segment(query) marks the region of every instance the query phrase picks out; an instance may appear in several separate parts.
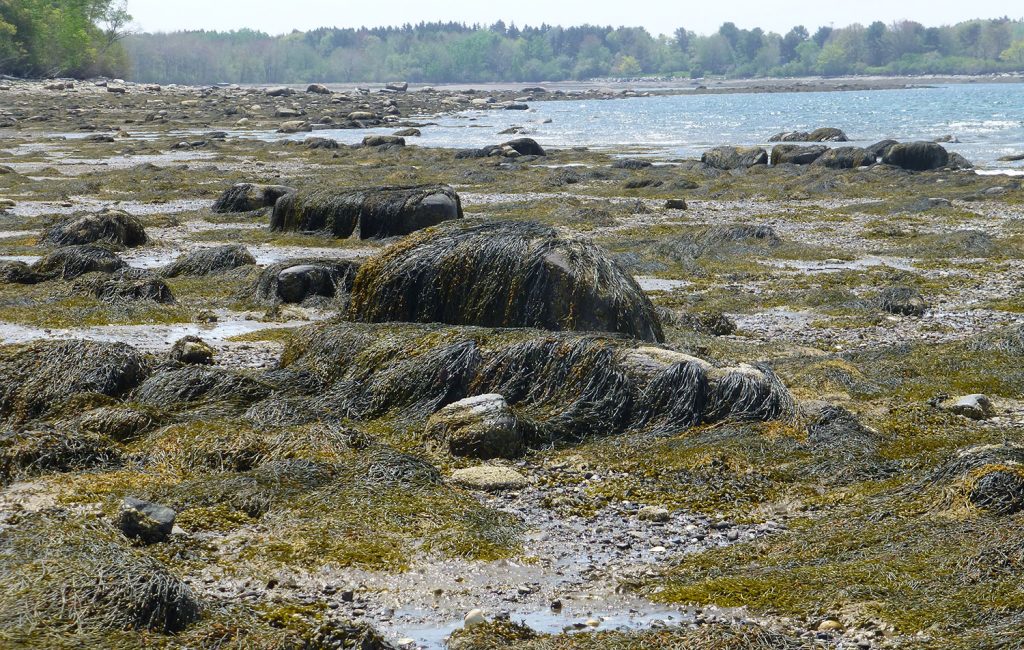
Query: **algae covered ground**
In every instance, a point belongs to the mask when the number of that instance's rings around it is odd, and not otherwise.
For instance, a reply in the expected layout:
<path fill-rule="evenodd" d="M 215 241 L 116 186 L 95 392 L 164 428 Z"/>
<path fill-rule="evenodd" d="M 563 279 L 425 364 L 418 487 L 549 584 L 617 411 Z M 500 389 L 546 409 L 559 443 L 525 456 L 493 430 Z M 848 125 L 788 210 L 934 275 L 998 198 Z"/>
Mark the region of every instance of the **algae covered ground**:
<path fill-rule="evenodd" d="M 357 126 L 362 112 L 388 126 L 427 129 L 428 115 L 469 107 L 472 97 L 447 92 L 268 96 L 263 90 L 168 88 L 112 93 L 83 83 L 68 91 L 19 82 L 2 90 L 8 127 L 0 129 L 0 421 L 0 647 L 313 648 L 1020 648 L 1024 632 L 1024 193 L 1017 178 L 943 169 L 916 173 L 881 164 L 849 171 L 791 164 L 722 171 L 690 159 L 626 164 L 620 152 L 567 149 L 533 155 L 474 157 L 414 145 L 350 147 L 256 138 L 296 118 Z M 460 195 L 465 224 L 387 240 L 270 230 L 270 209 L 215 214 L 214 199 L 238 182 L 285 186 L 301 193 L 446 183 Z M 442 434 L 449 404 L 498 393 L 510 404 L 518 426 L 495 459 L 464 453 Z M 109 241 L 56 258 L 74 222 L 107 210 L 145 229 L 146 241 Z M 178 513 L 167 540 L 148 545 L 124 536 L 118 522 L 126 496 L 164 505 Z M 330 290 L 293 303 L 274 298 L 294 260 L 332 264 Z M 588 295 L 586 315 L 573 288 L 577 266 L 597 269 L 616 292 Z M 449 289 L 444 305 L 466 304 L 463 316 L 416 301 L 433 283 Z M 510 257 L 506 265 L 461 262 L 467 248 Z M 501 241 L 459 240 L 461 229 L 487 234 L 499 219 Z M 428 269 L 422 240 L 450 257 Z M 625 303 L 630 325 L 599 327 Z M 558 263 L 507 271 L 527 257 Z M 565 300 L 547 321 L 543 305 Z M 540 267 L 565 273 L 537 280 Z"/>

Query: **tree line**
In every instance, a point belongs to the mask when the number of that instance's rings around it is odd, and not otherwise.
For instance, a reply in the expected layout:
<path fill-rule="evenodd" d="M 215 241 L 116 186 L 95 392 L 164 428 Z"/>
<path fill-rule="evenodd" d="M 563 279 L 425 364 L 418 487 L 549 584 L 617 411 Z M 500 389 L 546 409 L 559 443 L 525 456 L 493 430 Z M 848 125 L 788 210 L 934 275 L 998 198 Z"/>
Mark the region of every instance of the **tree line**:
<path fill-rule="evenodd" d="M 424 83 L 563 80 L 660 75 L 699 77 L 715 74 L 736 77 L 871 74 L 972 74 L 1024 70 L 1024 20 L 974 20 L 943 27 L 926 27 L 916 22 L 856 24 L 843 28 L 820 27 L 814 32 L 797 25 L 783 35 L 756 29 L 741 29 L 729 21 L 712 35 L 699 35 L 680 27 L 670 36 L 654 37 L 641 27 L 562 26 L 518 27 L 500 22 L 488 27 L 455 23 L 424 23 L 399 27 L 350 29 L 326 28 L 277 36 L 249 30 L 227 32 L 197 31 L 133 35 L 125 41 L 137 79 L 144 81 L 198 84 L 219 82 L 252 83 L 359 82 L 398 79 Z"/>
<path fill-rule="evenodd" d="M 121 76 L 128 74 L 130 67 L 127 55 L 121 43 L 125 27 L 130 20 L 122 0 L 0 0 L 0 73 L 23 77 L 84 77 L 100 75 Z"/>

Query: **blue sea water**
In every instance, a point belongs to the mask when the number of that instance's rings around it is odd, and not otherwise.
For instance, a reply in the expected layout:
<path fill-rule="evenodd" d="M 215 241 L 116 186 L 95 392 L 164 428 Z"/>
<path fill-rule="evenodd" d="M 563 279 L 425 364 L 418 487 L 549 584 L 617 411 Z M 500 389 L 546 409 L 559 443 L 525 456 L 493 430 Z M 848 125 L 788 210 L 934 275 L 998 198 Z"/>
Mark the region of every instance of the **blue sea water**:
<path fill-rule="evenodd" d="M 929 88 L 834 92 L 750 93 L 646 97 L 611 100 L 578 100 L 534 102 L 529 111 L 477 110 L 431 119 L 438 125 L 423 127 L 423 137 L 408 139 L 410 144 L 461 148 L 480 147 L 510 139 L 498 133 L 512 125 L 526 127 L 529 136 L 546 146 L 628 149 L 665 157 L 697 157 L 707 148 L 723 144 L 766 145 L 769 137 L 779 131 L 807 130 L 827 126 L 845 130 L 853 144 L 864 145 L 888 138 L 904 141 L 929 140 L 946 135 L 955 136 L 960 142 L 946 145 L 982 167 L 1023 169 L 1022 163 L 1001 163 L 996 160 L 1003 155 L 1024 152 L 1024 84 L 956 84 Z M 356 143 L 369 133 L 391 133 L 394 128 L 365 130 L 327 130 L 316 133 L 346 143 Z M 307 133 L 287 137 L 303 139 Z"/>

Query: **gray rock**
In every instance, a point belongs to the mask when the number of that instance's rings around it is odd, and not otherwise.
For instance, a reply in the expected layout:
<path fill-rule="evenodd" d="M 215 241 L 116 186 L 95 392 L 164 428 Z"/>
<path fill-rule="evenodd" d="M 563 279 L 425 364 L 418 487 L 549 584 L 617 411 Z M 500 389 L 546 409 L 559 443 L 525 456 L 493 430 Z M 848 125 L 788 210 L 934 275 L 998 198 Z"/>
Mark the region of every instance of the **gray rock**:
<path fill-rule="evenodd" d="M 757 165 L 764 165 L 768 163 L 769 159 L 768 153 L 762 147 L 747 147 L 721 146 L 705 151 L 700 161 L 711 167 L 724 170 L 747 168 Z"/>
<path fill-rule="evenodd" d="M 464 399 L 444 407 L 429 418 L 426 427 L 426 437 L 435 448 L 443 449 L 454 455 L 483 459 L 504 458 L 514 458 L 522 454 L 524 447 L 523 436 L 517 419 L 503 396 L 498 394 L 486 394 Z"/>
<path fill-rule="evenodd" d="M 171 360 L 186 364 L 209 365 L 213 364 L 213 358 L 215 351 L 211 346 L 198 337 L 189 335 L 182 338 L 175 342 L 170 351 L 169 356 Z"/>
<path fill-rule="evenodd" d="M 973 394 L 961 397 L 954 401 L 950 400 L 942 404 L 942 407 L 952 413 L 966 417 L 975 420 L 985 420 L 995 416 L 995 409 L 989 398 L 983 394 Z"/>
<path fill-rule="evenodd" d="M 923 171 L 940 169 L 948 165 L 950 156 L 947 150 L 940 145 L 932 142 L 915 142 L 897 144 L 888 149 L 883 158 L 883 163 L 914 171 Z"/>
<path fill-rule="evenodd" d="M 176 516 L 176 512 L 168 507 L 127 496 L 122 503 L 118 519 L 118 526 L 127 537 L 140 540 L 144 543 L 149 544 L 165 541 L 170 535 L 173 529 Z"/>
<path fill-rule="evenodd" d="M 772 148 L 771 157 L 771 165 L 785 164 L 808 165 L 814 162 L 828 150 L 828 146 L 820 145 L 803 146 L 790 144 L 780 144 Z"/>

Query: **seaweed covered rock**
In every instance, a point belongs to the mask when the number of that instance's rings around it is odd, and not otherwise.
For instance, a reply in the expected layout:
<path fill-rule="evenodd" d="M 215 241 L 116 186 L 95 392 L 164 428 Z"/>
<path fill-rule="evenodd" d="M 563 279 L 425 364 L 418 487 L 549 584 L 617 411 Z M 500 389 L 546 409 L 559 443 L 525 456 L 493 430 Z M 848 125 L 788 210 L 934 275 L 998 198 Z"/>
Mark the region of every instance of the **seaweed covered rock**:
<path fill-rule="evenodd" d="M 171 361 L 189 365 L 212 365 L 215 352 L 214 348 L 205 342 L 198 336 L 189 335 L 181 338 L 174 343 L 168 355 Z"/>
<path fill-rule="evenodd" d="M 22 261 L 0 261 L 0 284 L 35 284 L 43 281 L 46 279 L 33 271 L 32 267 Z"/>
<path fill-rule="evenodd" d="M 957 398 L 949 399 L 942 402 L 939 406 L 948 412 L 975 420 L 985 420 L 993 417 L 996 413 L 995 407 L 987 396 L 983 394 L 972 394 Z"/>
<path fill-rule="evenodd" d="M 813 165 L 833 169 L 853 169 L 874 164 L 876 160 L 876 156 L 866 149 L 855 147 L 835 147 L 827 150 L 814 161 Z"/>
<path fill-rule="evenodd" d="M 701 158 L 701 162 L 716 169 L 727 170 L 747 168 L 757 165 L 766 165 L 769 161 L 768 153 L 762 147 L 751 147 L 719 146 L 704 152 Z"/>
<path fill-rule="evenodd" d="M 893 146 L 899 144 L 898 140 L 888 139 L 884 139 L 868 146 L 864 148 L 877 160 L 884 157 Z"/>
<path fill-rule="evenodd" d="M 374 322 L 396 321 L 465 324 L 495 327 L 537 327 L 554 330 L 583 330 L 617 332 L 648 341 L 663 341 L 663 332 L 652 304 L 634 280 L 590 240 L 561 237 L 554 229 L 531 222 L 450 223 L 418 233 L 386 249 L 361 267 L 353 287 L 350 314 L 356 320 Z"/>
<path fill-rule="evenodd" d="M 162 304 L 173 304 L 176 300 L 167 283 L 152 272 L 139 269 L 122 269 L 110 275 L 91 282 L 91 290 L 94 296 L 104 302 L 111 303 L 121 303 L 147 300 Z"/>
<path fill-rule="evenodd" d="M 11 430 L 0 430 L 0 486 L 40 475 L 86 470 L 115 465 L 121 462 L 123 456 L 112 439 L 100 433 L 63 426 L 55 427 L 45 427 Z"/>
<path fill-rule="evenodd" d="M 149 412 L 141 409 L 124 406 L 103 406 L 83 413 L 77 420 L 77 426 L 81 431 L 95 433 L 117 441 L 125 441 L 133 438 L 154 424 L 156 418 Z"/>
<path fill-rule="evenodd" d="M 55 514 L 28 514 L 18 525 L 0 531 L 0 580 L 5 585 L 0 591 L 0 625 L 5 631 L 25 635 L 81 631 L 145 630 L 166 634 L 178 633 L 201 618 L 201 603 L 191 589 L 158 561 L 131 547 L 131 543 L 109 524 L 97 519 Z"/>
<path fill-rule="evenodd" d="M 199 365 L 189 365 L 182 368 L 166 370 L 153 374 L 132 393 L 133 400 L 145 405 L 163 408 L 177 408 L 199 403 L 212 402 L 221 402 L 247 405 L 265 398 L 271 393 L 271 387 L 244 373 Z"/>
<path fill-rule="evenodd" d="M 515 458 L 524 451 L 523 436 L 519 429 L 517 419 L 505 399 L 500 394 L 486 394 L 464 399 L 445 406 L 427 420 L 425 435 L 430 442 L 456 456 L 466 456 L 480 459 L 505 458 Z"/>
<path fill-rule="evenodd" d="M 374 135 L 370 136 L 366 136 L 362 141 L 362 146 L 367 147 L 376 147 L 389 146 L 404 147 L 406 144 L 405 138 L 400 136 L 378 135 Z"/>
<path fill-rule="evenodd" d="M 362 240 L 406 235 L 443 222 L 463 218 L 461 199 L 451 187 L 446 185 L 421 185 L 405 187 L 383 187 L 341 191 L 326 189 L 285 196 L 277 202 L 271 220 L 271 231 L 327 232 L 339 238 L 349 238 L 356 232 Z"/>
<path fill-rule="evenodd" d="M 546 156 L 546 152 L 541 145 L 531 138 L 518 138 L 499 145 L 503 148 L 508 147 L 520 155 L 525 156 Z"/>
<path fill-rule="evenodd" d="M 878 307 L 886 312 L 899 315 L 920 317 L 927 311 L 929 305 L 920 292 L 911 287 L 892 287 L 882 290 L 875 300 Z"/>
<path fill-rule="evenodd" d="M 933 142 L 920 141 L 909 143 L 900 143 L 889 147 L 883 157 L 882 161 L 887 164 L 914 171 L 924 171 L 945 168 L 949 163 L 949 152 L 942 146 Z"/>
<path fill-rule="evenodd" d="M 268 266 L 260 274 L 251 290 L 257 299 L 264 303 L 301 303 L 314 298 L 347 298 L 360 265 L 360 261 L 323 258 L 287 260 Z"/>
<path fill-rule="evenodd" d="M 121 258 L 109 249 L 97 245 L 87 244 L 63 247 L 44 256 L 32 265 L 31 269 L 38 277 L 46 279 L 73 279 L 85 274 L 95 272 L 112 273 L 128 266 Z"/>
<path fill-rule="evenodd" d="M 520 442 L 527 447 L 636 430 L 678 431 L 697 424 L 725 419 L 768 420 L 791 418 L 796 407 L 786 388 L 768 368 L 750 366 L 718 367 L 696 358 L 662 348 L 648 347 L 627 338 L 521 329 L 492 329 L 414 324 L 363 324 L 339 321 L 301 328 L 287 345 L 281 363 L 286 371 L 307 376 L 337 409 L 353 420 L 371 420 L 387 415 L 427 426 L 430 447 L 453 450 L 488 456 L 514 455 Z M 502 401 L 514 412 L 519 434 L 513 433 L 512 420 Z"/>
<path fill-rule="evenodd" d="M 781 132 L 774 135 L 769 138 L 768 142 L 844 142 L 848 141 L 847 135 L 840 129 L 828 127 L 823 127 L 810 132 L 800 131 Z"/>
<path fill-rule="evenodd" d="M 205 248 L 200 248 L 184 254 L 169 264 L 162 270 L 162 274 L 167 277 L 190 276 L 202 276 L 223 273 L 245 265 L 252 265 L 256 263 L 255 259 L 245 246 L 234 244 Z"/>
<path fill-rule="evenodd" d="M 1024 448 L 1008 444 L 998 445 L 983 445 L 962 449 L 932 476 L 933 481 L 949 484 L 973 506 L 996 515 L 1010 515 L 1024 510 Z"/>
<path fill-rule="evenodd" d="M 826 152 L 829 148 L 822 145 L 803 146 L 790 144 L 781 144 L 773 147 L 771 153 L 771 165 L 785 164 L 808 165 L 814 162 Z"/>
<path fill-rule="evenodd" d="M 143 354 L 127 344 L 77 340 L 62 341 L 40 341 L 25 345 L 0 346 L 0 418 L 30 419 L 65 403 L 76 394 L 91 393 L 117 398 L 122 397 L 146 379 L 151 371 L 150 362 Z"/>
<path fill-rule="evenodd" d="M 295 192 L 294 188 L 281 185 L 267 185 L 248 183 L 240 183 L 234 185 L 223 193 L 214 204 L 212 210 L 217 213 L 249 212 L 265 207 L 272 207 L 280 197 Z"/>
<path fill-rule="evenodd" d="M 473 158 L 535 156 L 546 156 L 546 152 L 541 145 L 531 138 L 518 138 L 499 145 L 491 145 L 478 149 L 459 150 L 456 154 L 456 159 Z"/>
<path fill-rule="evenodd" d="M 121 210 L 108 209 L 96 214 L 83 216 L 63 221 L 52 226 L 45 231 L 41 238 L 44 243 L 60 246 L 66 246 L 99 243 L 106 243 L 118 246 L 129 247 L 141 246 L 147 242 L 147 236 L 141 222 L 135 217 Z"/>

